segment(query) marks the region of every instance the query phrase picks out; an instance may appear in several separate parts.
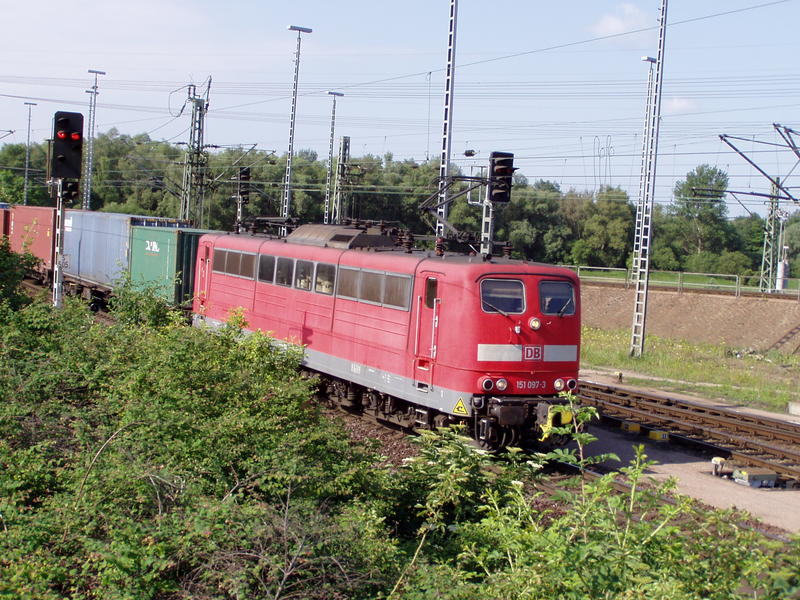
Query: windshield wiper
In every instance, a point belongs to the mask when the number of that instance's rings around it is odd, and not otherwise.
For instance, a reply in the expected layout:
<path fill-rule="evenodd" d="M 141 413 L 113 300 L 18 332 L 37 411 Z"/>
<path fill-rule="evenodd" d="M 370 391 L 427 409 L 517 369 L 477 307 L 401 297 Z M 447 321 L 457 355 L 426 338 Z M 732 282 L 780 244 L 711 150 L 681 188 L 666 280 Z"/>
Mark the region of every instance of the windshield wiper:
<path fill-rule="evenodd" d="M 558 313 L 558 316 L 561 317 L 563 316 L 566 310 L 573 301 L 573 297 L 571 296 L 564 304 Z"/>
<path fill-rule="evenodd" d="M 506 312 L 494 305 L 485 300 L 482 300 L 482 303 L 490 308 L 495 310 L 495 311 L 508 318 L 510 318 L 510 314 Z"/>

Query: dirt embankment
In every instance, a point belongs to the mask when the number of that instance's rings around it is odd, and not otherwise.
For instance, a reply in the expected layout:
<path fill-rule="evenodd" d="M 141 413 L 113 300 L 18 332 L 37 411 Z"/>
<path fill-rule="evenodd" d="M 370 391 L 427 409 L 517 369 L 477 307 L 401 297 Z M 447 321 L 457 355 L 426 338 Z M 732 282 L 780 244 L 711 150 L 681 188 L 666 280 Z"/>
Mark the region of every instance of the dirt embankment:
<path fill-rule="evenodd" d="M 760 351 L 773 349 L 785 353 L 800 353 L 800 303 L 797 299 L 773 298 L 766 296 L 753 297 L 666 290 L 650 287 L 647 308 L 647 332 L 660 337 L 728 345 L 734 348 L 749 348 Z M 583 284 L 581 294 L 584 325 L 604 329 L 631 329 L 634 309 L 634 289 L 588 284 Z"/>

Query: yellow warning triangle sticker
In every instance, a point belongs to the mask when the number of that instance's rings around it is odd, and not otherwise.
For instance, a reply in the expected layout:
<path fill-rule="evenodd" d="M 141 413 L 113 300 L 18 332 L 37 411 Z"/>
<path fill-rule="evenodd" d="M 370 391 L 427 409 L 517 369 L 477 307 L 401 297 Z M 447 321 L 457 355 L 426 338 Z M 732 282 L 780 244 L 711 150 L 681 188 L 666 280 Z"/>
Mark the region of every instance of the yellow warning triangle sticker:
<path fill-rule="evenodd" d="M 452 411 L 455 415 L 468 416 L 468 412 L 464 404 L 463 399 L 459 398 Z"/>

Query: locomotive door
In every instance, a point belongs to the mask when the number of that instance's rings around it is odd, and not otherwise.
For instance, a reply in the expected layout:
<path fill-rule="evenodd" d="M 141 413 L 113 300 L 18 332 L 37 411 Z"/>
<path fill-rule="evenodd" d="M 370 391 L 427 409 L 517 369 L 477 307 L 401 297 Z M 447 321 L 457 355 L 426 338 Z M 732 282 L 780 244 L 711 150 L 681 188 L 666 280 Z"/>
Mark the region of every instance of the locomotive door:
<path fill-rule="evenodd" d="M 421 273 L 421 293 L 416 297 L 417 309 L 417 317 L 415 342 L 414 378 L 416 387 L 421 390 L 426 391 L 431 387 L 433 379 L 433 370 L 437 354 L 438 332 L 441 301 L 439 294 L 441 279 L 441 274 L 435 273 Z"/>
<path fill-rule="evenodd" d="M 199 269 L 197 285 L 197 294 L 201 310 L 205 308 L 208 298 L 211 271 L 210 258 L 210 244 L 204 243 L 198 251 L 199 265 Z"/>

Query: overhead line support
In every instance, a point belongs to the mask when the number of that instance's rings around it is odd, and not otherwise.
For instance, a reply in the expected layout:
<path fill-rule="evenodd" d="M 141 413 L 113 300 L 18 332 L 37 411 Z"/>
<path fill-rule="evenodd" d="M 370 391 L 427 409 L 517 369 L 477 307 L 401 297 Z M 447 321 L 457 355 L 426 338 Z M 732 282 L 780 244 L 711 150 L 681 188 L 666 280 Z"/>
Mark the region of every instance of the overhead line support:
<path fill-rule="evenodd" d="M 450 12 L 446 76 L 442 147 L 441 152 L 439 182 L 439 207 L 437 211 L 436 235 L 443 238 L 445 232 L 445 224 L 448 213 L 448 187 L 447 183 L 450 172 L 450 163 L 452 140 L 453 95 L 455 75 L 455 61 L 458 5 L 457 0 L 450 0 Z"/>

